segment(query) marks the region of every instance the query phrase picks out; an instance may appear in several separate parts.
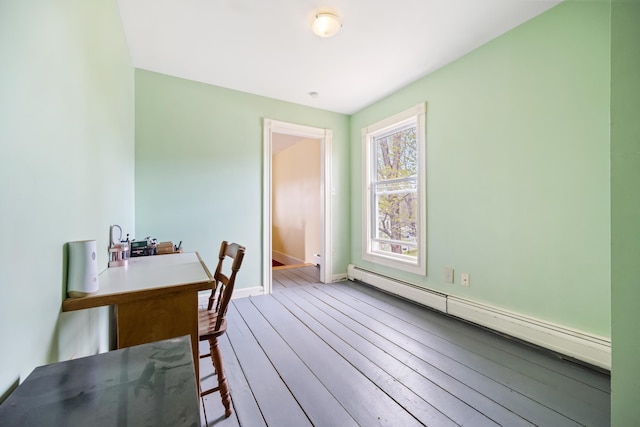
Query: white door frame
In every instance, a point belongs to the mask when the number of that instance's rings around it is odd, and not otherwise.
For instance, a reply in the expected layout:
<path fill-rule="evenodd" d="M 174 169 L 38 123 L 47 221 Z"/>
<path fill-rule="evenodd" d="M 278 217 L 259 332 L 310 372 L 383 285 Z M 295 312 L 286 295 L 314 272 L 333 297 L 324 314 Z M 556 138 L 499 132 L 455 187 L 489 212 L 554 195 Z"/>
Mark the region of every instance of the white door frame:
<path fill-rule="evenodd" d="M 321 148 L 321 174 L 322 236 L 320 282 L 327 283 L 332 283 L 332 252 L 331 225 L 332 221 L 331 208 L 332 191 L 331 176 L 332 130 L 312 127 L 264 118 L 263 140 L 264 144 L 263 187 L 263 285 L 265 294 L 270 294 L 272 290 L 272 261 L 271 257 L 272 245 L 272 149 L 273 133 L 290 135 L 313 139 L 319 139 Z"/>

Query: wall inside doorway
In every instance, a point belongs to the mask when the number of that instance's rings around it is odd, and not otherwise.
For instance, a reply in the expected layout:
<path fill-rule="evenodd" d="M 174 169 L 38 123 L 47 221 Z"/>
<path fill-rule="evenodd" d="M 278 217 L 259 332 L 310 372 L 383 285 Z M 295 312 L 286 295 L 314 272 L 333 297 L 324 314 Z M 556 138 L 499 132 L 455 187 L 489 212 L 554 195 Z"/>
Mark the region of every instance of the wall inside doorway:
<path fill-rule="evenodd" d="M 283 150 L 273 154 L 272 187 L 272 248 L 273 258 L 284 264 L 299 263 L 314 263 L 314 254 L 320 254 L 322 245 L 321 194 L 321 153 L 320 140 L 304 139 L 299 142 Z"/>

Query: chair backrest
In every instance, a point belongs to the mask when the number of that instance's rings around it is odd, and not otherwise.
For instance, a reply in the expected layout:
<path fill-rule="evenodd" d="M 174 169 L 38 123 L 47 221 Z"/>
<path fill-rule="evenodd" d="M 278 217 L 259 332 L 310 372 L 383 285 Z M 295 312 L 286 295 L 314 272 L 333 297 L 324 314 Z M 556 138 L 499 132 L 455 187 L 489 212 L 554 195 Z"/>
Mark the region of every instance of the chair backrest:
<path fill-rule="evenodd" d="M 220 246 L 219 259 L 214 275 L 214 280 L 211 293 L 208 304 L 208 310 L 212 310 L 215 306 L 215 311 L 217 313 L 216 331 L 220 328 L 221 324 L 224 319 L 228 305 L 232 295 L 236 276 L 242 264 L 245 251 L 245 247 L 235 243 L 230 244 L 226 241 L 223 241 Z M 223 265 L 226 258 L 231 258 L 233 261 L 231 265 L 230 273 L 226 274 L 223 270 Z"/>

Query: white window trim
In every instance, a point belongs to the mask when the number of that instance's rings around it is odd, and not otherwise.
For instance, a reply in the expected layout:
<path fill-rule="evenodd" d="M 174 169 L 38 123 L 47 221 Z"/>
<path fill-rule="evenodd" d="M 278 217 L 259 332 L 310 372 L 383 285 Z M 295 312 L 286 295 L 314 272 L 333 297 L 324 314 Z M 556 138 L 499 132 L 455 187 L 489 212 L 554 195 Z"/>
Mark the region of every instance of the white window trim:
<path fill-rule="evenodd" d="M 362 206 L 364 217 L 362 233 L 363 238 L 362 253 L 363 260 L 420 275 L 426 275 L 426 255 L 427 251 L 426 212 L 427 207 L 426 198 L 426 131 L 425 124 L 426 104 L 420 104 L 412 108 L 389 117 L 362 129 L 363 175 L 363 202 Z M 412 119 L 415 118 L 417 125 L 418 169 L 417 186 L 418 222 L 419 229 L 417 238 L 418 254 L 415 260 L 404 260 L 396 257 L 384 255 L 371 250 L 371 222 L 372 218 L 370 185 L 371 177 L 371 150 L 370 135 L 397 126 L 400 122 Z"/>

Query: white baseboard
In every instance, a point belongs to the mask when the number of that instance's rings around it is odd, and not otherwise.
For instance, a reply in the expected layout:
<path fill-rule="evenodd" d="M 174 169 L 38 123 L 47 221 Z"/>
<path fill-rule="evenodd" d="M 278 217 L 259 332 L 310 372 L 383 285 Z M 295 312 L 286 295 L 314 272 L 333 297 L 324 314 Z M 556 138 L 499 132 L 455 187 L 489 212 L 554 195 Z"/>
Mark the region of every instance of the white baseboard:
<path fill-rule="evenodd" d="M 255 287 L 235 289 L 233 293 L 232 299 L 242 298 L 254 296 L 264 295 L 265 291 L 263 286 L 255 286 Z"/>
<path fill-rule="evenodd" d="M 412 284 L 387 277 L 363 269 L 350 264 L 348 268 L 348 279 L 355 279 L 443 312 L 554 351 L 574 359 L 579 360 L 604 369 L 611 370 L 611 340 L 606 338 L 519 314 L 466 299 L 435 292 Z"/>
<path fill-rule="evenodd" d="M 305 261 L 284 253 L 274 250 L 272 250 L 272 259 L 273 259 L 285 265 L 290 265 L 303 264 L 306 262 Z"/>
<path fill-rule="evenodd" d="M 339 282 L 348 279 L 348 277 L 347 273 L 341 273 L 343 274 L 332 275 L 331 279 L 333 284 L 334 283 Z"/>
<path fill-rule="evenodd" d="M 243 298 L 247 297 L 254 296 L 264 295 L 264 287 L 260 286 L 248 288 L 235 288 L 232 295 L 232 299 Z M 198 306 L 202 308 L 206 308 L 208 304 L 208 299 L 211 293 L 209 289 L 206 291 L 202 291 L 198 293 Z"/>

